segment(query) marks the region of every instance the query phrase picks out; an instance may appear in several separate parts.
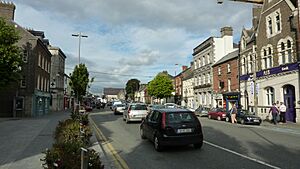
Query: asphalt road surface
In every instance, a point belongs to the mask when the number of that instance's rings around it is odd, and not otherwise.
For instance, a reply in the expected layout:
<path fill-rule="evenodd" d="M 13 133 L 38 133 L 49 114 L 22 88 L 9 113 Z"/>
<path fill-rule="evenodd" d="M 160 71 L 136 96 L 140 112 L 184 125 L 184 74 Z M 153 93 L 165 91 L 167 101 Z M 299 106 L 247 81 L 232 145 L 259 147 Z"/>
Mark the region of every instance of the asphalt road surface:
<path fill-rule="evenodd" d="M 99 112 L 94 112 L 91 116 L 92 119 L 122 160 L 124 160 L 130 169 L 191 169 L 195 168 L 212 169 L 266 169 L 271 168 L 296 169 L 300 168 L 300 132 L 278 131 L 270 127 L 233 124 L 221 121 L 211 120 L 204 117 L 199 118 L 204 132 L 204 143 L 202 149 L 194 149 L 193 146 L 167 147 L 163 152 L 156 152 L 151 141 L 141 139 L 139 133 L 139 127 L 140 123 L 134 123 L 126 124 L 123 120 L 121 115 L 114 115 L 112 111 L 106 110 Z"/>

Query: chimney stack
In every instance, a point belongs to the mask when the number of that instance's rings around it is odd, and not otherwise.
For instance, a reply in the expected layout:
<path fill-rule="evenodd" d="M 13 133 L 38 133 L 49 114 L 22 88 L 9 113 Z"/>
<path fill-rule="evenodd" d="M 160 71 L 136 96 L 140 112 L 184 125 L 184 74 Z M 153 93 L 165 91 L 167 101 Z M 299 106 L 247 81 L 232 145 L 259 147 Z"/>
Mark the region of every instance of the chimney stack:
<path fill-rule="evenodd" d="M 188 67 L 189 66 L 182 66 L 182 71 L 185 71 Z"/>
<path fill-rule="evenodd" d="M 232 27 L 225 27 L 221 28 L 221 32 L 220 30 L 221 33 L 221 37 L 228 36 L 232 36 L 233 35 L 233 31 Z"/>
<path fill-rule="evenodd" d="M 0 17 L 4 18 L 6 20 L 14 20 L 14 17 L 16 6 L 11 2 L 0 1 Z"/>

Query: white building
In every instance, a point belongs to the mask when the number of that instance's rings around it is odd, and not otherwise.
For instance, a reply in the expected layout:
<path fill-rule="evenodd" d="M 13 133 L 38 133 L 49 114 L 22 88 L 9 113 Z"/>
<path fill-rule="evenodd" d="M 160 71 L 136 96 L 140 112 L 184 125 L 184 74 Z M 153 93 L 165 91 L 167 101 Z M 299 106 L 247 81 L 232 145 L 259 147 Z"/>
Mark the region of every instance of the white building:
<path fill-rule="evenodd" d="M 182 79 L 182 98 L 181 105 L 190 108 L 196 109 L 197 107 L 195 106 L 194 97 L 194 80 L 192 68 L 194 67 L 189 67 L 185 72 Z M 191 66 L 193 66 L 192 64 Z"/>
<path fill-rule="evenodd" d="M 233 37 L 232 35 L 233 31 L 231 27 L 223 27 L 221 30 L 221 37 L 210 37 L 204 41 L 194 49 L 193 55 L 194 69 L 194 95 L 195 107 L 203 106 L 204 107 L 215 107 L 216 105 L 213 98 L 213 72 L 212 65 L 223 57 L 229 53 L 233 51 L 234 47 L 233 46 Z"/>

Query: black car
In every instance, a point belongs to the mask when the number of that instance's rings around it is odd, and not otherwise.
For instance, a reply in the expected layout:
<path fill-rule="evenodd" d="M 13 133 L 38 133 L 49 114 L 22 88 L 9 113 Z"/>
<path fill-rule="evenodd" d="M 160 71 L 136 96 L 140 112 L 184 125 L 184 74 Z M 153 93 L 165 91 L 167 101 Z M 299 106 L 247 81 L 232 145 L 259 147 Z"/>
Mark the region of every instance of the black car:
<path fill-rule="evenodd" d="M 247 110 L 238 110 L 238 112 L 236 116 L 237 122 L 243 124 L 251 124 L 260 125 L 262 121 L 263 120 L 259 117 L 255 115 L 253 114 L 255 113 L 250 112 Z M 229 111 L 226 116 L 226 120 L 227 122 L 231 122 L 231 119 Z"/>
<path fill-rule="evenodd" d="M 193 144 L 195 148 L 201 148 L 203 143 L 203 136 L 201 124 L 196 115 L 192 112 L 188 110 L 184 109 L 156 109 L 151 111 L 142 122 L 140 126 L 140 134 L 142 139 L 148 139 L 154 143 L 154 147 L 157 151 L 161 151 L 164 146 L 168 146 L 185 145 Z"/>

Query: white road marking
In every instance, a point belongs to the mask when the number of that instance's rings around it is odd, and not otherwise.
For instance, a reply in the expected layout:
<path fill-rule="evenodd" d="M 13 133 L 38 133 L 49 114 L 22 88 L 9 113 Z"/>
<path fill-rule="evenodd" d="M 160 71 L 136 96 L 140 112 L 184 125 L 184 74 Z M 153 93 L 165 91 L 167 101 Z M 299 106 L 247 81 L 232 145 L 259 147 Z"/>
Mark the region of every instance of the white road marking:
<path fill-rule="evenodd" d="M 223 147 L 217 145 L 204 140 L 203 142 L 206 144 L 207 144 L 214 147 L 225 151 L 236 155 L 241 157 L 255 162 L 269 167 L 275 169 L 281 169 L 281 168 L 267 163 L 253 158 L 249 157 L 239 153 Z"/>

